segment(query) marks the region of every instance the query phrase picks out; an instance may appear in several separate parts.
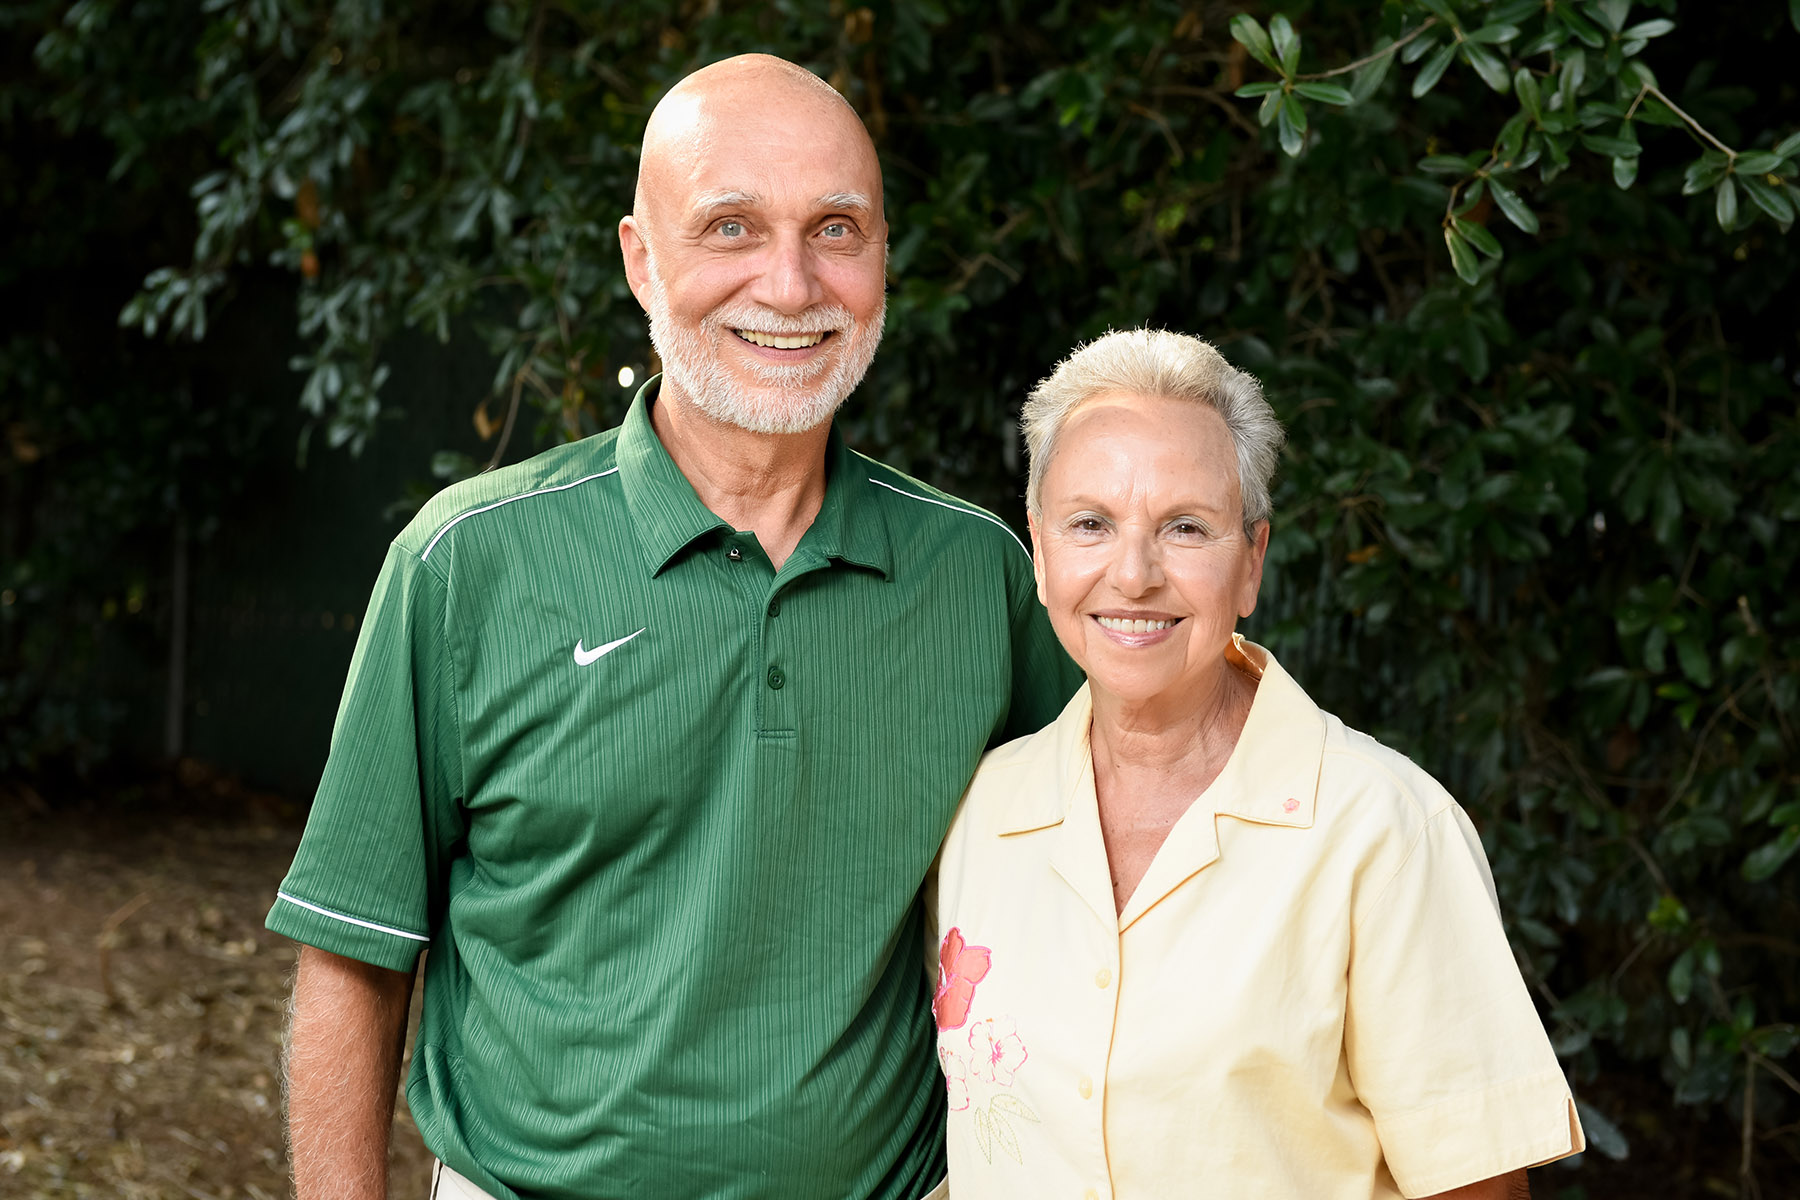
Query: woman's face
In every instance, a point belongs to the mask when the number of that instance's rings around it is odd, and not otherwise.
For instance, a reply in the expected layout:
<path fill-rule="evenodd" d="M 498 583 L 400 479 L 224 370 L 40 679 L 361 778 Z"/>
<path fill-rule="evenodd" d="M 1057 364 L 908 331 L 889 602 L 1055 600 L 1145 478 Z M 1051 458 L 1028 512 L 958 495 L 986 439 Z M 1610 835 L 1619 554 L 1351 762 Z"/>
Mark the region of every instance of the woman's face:
<path fill-rule="evenodd" d="M 1031 519 L 1038 593 L 1063 644 L 1097 691 L 1132 704 L 1164 700 L 1200 704 L 1208 676 L 1221 669 L 1236 620 L 1255 608 L 1267 542 L 1267 524 L 1259 524 L 1254 542 L 1245 536 L 1234 446 L 1222 416 L 1203 404 L 1114 392 L 1087 401 L 1065 421 L 1041 482 L 1041 513 Z"/>

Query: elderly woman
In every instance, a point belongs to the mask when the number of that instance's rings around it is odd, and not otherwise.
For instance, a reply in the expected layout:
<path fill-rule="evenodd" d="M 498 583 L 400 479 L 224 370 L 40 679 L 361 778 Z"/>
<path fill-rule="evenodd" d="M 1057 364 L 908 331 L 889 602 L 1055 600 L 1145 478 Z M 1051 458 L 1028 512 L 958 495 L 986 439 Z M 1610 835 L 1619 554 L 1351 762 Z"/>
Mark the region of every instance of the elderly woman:
<path fill-rule="evenodd" d="M 1088 682 L 1052 726 L 986 756 L 942 850 L 936 887 L 939 1055 L 948 1090 L 950 1189 L 962 1197 L 1158 1200 L 1184 1196 L 1313 1200 L 1440 1195 L 1501 1198 L 1526 1194 L 1524 1168 L 1581 1151 L 1584 1143 L 1568 1088 L 1507 946 L 1485 857 L 1468 818 L 1442 787 L 1410 761 L 1320 710 L 1268 652 L 1233 631 L 1255 607 L 1268 539 L 1269 483 L 1283 435 L 1257 384 L 1200 340 L 1164 331 L 1114 332 L 1074 352 L 1033 394 L 1024 415 L 1030 460 L 1028 503 L 1040 600 Z"/>

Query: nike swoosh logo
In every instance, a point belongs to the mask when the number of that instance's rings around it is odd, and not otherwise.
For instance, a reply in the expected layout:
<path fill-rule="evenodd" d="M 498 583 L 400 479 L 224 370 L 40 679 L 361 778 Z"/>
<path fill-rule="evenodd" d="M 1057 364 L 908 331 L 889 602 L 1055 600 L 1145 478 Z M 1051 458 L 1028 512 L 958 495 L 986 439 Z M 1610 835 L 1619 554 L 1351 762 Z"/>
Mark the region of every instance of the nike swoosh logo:
<path fill-rule="evenodd" d="M 574 649 L 573 656 L 577 665 L 587 666 L 646 631 L 646 627 L 631 634 L 588 650 L 584 648 L 580 639 Z"/>

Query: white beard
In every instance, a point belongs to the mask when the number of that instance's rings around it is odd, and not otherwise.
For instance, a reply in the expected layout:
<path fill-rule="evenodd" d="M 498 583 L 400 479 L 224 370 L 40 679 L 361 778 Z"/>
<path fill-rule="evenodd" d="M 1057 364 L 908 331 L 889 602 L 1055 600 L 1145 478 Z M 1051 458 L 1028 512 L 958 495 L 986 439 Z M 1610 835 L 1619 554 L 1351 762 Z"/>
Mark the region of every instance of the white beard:
<path fill-rule="evenodd" d="M 662 279 L 653 253 L 648 255 L 650 293 L 649 334 L 668 381 L 711 418 L 760 434 L 792 434 L 812 429 L 828 421 L 863 379 L 881 340 L 885 316 L 885 297 L 869 326 L 859 326 L 851 312 L 839 306 L 818 306 L 795 318 L 749 303 L 722 306 L 704 316 L 696 327 L 682 325 L 672 317 Z M 783 335 L 828 331 L 843 344 L 812 362 L 793 364 L 747 363 L 759 386 L 735 382 L 720 359 L 719 349 L 725 338 L 736 338 L 736 328 Z"/>

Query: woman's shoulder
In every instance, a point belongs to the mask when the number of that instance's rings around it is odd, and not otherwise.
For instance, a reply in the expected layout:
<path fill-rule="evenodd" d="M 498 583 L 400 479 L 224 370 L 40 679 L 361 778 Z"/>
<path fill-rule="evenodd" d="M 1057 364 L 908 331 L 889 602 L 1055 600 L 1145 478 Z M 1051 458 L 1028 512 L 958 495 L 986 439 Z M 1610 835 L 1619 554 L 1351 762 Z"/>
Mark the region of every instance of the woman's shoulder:
<path fill-rule="evenodd" d="M 1419 827 L 1458 805 L 1452 795 L 1435 777 L 1401 751 L 1351 727 L 1332 714 L 1325 713 L 1326 729 L 1319 781 L 1321 808 L 1378 809 L 1384 817 L 1403 826 Z"/>

